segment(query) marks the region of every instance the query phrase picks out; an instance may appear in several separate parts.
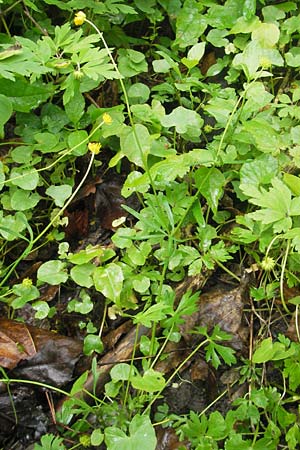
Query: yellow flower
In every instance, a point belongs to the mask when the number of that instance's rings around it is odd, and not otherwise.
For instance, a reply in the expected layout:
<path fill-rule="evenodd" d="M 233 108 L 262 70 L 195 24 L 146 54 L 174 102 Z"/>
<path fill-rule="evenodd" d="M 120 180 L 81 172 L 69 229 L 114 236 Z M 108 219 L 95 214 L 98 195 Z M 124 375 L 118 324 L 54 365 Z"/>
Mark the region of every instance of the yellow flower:
<path fill-rule="evenodd" d="M 108 113 L 104 113 L 102 119 L 103 117 L 103 122 L 106 124 L 111 124 L 112 122 L 112 118 Z"/>
<path fill-rule="evenodd" d="M 260 65 L 263 69 L 267 69 L 271 67 L 272 65 L 271 61 L 266 57 L 261 57 L 259 61 Z"/>
<path fill-rule="evenodd" d="M 22 282 L 22 285 L 26 287 L 31 287 L 32 285 L 32 280 L 29 278 L 24 278 Z"/>
<path fill-rule="evenodd" d="M 92 153 L 96 155 L 97 154 L 99 154 L 101 148 L 101 144 L 96 142 L 92 142 L 88 143 L 88 148 Z"/>
<path fill-rule="evenodd" d="M 84 12 L 82 11 L 80 11 L 75 14 L 74 23 L 76 26 L 80 26 L 81 25 L 85 22 L 86 18 L 86 16 Z"/>

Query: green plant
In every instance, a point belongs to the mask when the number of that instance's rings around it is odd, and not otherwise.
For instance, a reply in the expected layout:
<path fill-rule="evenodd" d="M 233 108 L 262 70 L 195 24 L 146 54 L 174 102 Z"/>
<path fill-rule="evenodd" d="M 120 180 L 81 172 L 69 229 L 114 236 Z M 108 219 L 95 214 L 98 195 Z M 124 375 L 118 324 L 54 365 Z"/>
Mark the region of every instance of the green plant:
<path fill-rule="evenodd" d="M 103 442 L 112 450 L 117 447 L 134 449 L 141 446 L 141 433 L 147 434 L 149 450 L 155 447 L 154 429 L 149 417 L 153 404 L 187 361 L 203 348 L 207 362 L 217 371 L 223 366 L 241 366 L 241 379 L 249 385 L 248 393 L 235 401 L 228 413 L 213 412 L 207 416 L 210 405 L 200 414 L 193 412 L 183 417 L 166 415 L 165 421 L 176 428 L 180 436 L 188 438 L 194 449 L 219 448 L 298 448 L 299 432 L 295 411 L 288 408 L 298 399 L 299 345 L 280 335 L 275 341 L 265 335 L 273 313 L 273 301 L 279 290 L 283 312 L 288 318 L 294 307 L 298 315 L 298 299 L 288 301 L 285 288 L 299 285 L 299 197 L 299 111 L 300 85 L 298 80 L 300 59 L 298 46 L 299 18 L 296 2 L 273 2 L 249 0 L 204 1 L 124 0 L 87 1 L 82 12 L 82 1 L 42 0 L 35 2 L 10 0 L 1 2 L 0 65 L 0 135 L 4 152 L 0 162 L 0 182 L 1 194 L 0 229 L 2 261 L 1 302 L 4 314 L 21 317 L 24 306 L 32 306 L 37 320 L 57 318 L 57 306 L 40 299 L 40 292 L 48 284 L 75 292 L 62 314 L 80 314 L 85 355 L 103 353 L 102 332 L 106 320 L 119 316 L 129 319 L 135 326 L 151 328 L 149 335 L 136 340 L 131 361 L 118 363 L 113 368 L 101 399 L 97 397 L 93 406 L 76 402 L 72 396 L 85 385 L 86 373 L 76 381 L 59 419 L 69 430 L 58 429 L 62 437 L 75 439 L 73 447 L 97 447 Z M 229 336 L 217 327 L 211 333 L 201 327 L 192 331 L 204 338 L 168 377 L 154 369 L 169 342 L 179 342 L 182 317 L 195 314 L 199 294 L 188 289 L 177 298 L 174 285 L 201 274 L 200 290 L 211 275 L 226 274 L 226 282 L 240 282 L 243 265 L 256 275 L 256 285 L 251 288 L 251 310 L 261 325 L 262 343 L 241 365 L 239 356 L 224 344 Z M 113 246 L 91 244 L 78 251 L 71 249 L 65 230 L 69 218 L 64 214 L 89 176 L 95 176 L 100 170 L 101 175 L 120 173 L 125 177 L 121 192 L 125 200 L 137 197 L 140 207 L 124 206 L 124 216 L 114 221 Z M 22 277 L 32 258 L 44 250 L 51 251 L 51 257 L 41 263 L 33 276 Z M 61 438 L 46 434 L 41 441 L 42 448 L 63 448 Z M 275 386 L 264 374 L 261 364 L 281 375 L 282 385 Z M 103 317 L 95 321 L 95 292 L 104 297 Z M 96 427 L 89 420 L 89 413 L 97 417 Z M 138 348 L 142 356 L 140 365 L 135 359 Z M 68 23 L 75 10 L 74 26 Z M 96 361 L 91 369 L 96 379 Z"/>

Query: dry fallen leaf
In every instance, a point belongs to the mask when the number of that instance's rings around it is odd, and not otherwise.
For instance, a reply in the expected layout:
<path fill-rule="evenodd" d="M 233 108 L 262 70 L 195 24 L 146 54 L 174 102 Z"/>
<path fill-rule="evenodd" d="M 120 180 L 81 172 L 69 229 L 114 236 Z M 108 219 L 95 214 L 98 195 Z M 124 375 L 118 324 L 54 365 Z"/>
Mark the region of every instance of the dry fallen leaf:
<path fill-rule="evenodd" d="M 0 365 L 5 368 L 11 370 L 10 376 L 17 378 L 23 378 L 37 381 L 55 386 L 61 386 L 68 382 L 72 379 L 74 368 L 81 355 L 82 349 L 82 342 L 57 334 L 53 332 L 30 326 L 8 319 L 0 319 Z"/>

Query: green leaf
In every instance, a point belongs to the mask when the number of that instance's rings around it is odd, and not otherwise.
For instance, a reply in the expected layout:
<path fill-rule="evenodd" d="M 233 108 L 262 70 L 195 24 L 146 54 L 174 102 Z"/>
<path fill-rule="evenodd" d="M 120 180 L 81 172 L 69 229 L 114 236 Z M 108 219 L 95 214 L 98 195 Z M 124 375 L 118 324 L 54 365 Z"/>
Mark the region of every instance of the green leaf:
<path fill-rule="evenodd" d="M 300 383 L 300 363 L 297 359 L 291 358 L 287 358 L 285 361 L 285 367 L 283 371 L 283 375 L 288 378 L 289 382 L 289 386 L 291 390 L 295 392 L 298 387 L 299 387 Z"/>
<path fill-rule="evenodd" d="M 150 285 L 150 279 L 147 277 L 140 274 L 138 275 L 136 275 L 132 282 L 133 287 L 136 292 L 140 293 L 144 293 L 149 289 Z"/>
<path fill-rule="evenodd" d="M 274 178 L 272 181 L 272 187 L 267 191 L 264 189 L 259 190 L 254 188 L 252 194 L 252 198 L 249 199 L 250 202 L 265 209 L 259 210 L 249 214 L 248 217 L 260 221 L 264 224 L 269 224 L 274 223 L 273 227 L 275 232 L 287 231 L 291 227 L 292 223 L 290 216 L 300 213 L 300 211 L 297 211 L 298 205 L 297 199 L 291 199 L 291 192 L 285 184 L 279 178 Z"/>
<path fill-rule="evenodd" d="M 123 285 L 124 276 L 121 267 L 114 263 L 111 263 L 104 267 L 100 267 L 96 268 L 93 274 L 93 278 L 95 287 L 97 291 L 101 292 L 106 298 L 114 302 L 118 302 L 119 300 Z"/>
<path fill-rule="evenodd" d="M 71 122 L 75 125 L 77 125 L 84 113 L 85 107 L 85 101 L 84 96 L 78 91 L 80 90 L 75 90 L 74 94 L 66 104 L 64 104 L 66 113 Z"/>
<path fill-rule="evenodd" d="M 68 312 L 74 312 L 72 311 L 82 314 L 87 314 L 93 310 L 94 305 L 90 297 L 86 292 L 82 290 L 80 293 L 80 299 L 74 299 L 68 302 Z M 85 281 L 80 285 L 88 284 L 90 284 L 89 283 Z M 82 265 L 77 268 L 82 269 Z M 73 278 L 76 283 L 78 284 L 80 283 L 77 283 L 76 279 Z M 90 286 L 85 286 L 88 287 Z"/>
<path fill-rule="evenodd" d="M 110 374 L 111 378 L 114 382 L 121 381 L 126 381 L 130 380 L 130 377 L 137 371 L 134 367 L 129 364 L 125 363 L 118 363 L 111 369 Z"/>
<path fill-rule="evenodd" d="M 96 447 L 100 445 L 103 441 L 104 439 L 104 435 L 101 431 L 101 429 L 94 429 L 90 437 L 91 441 L 91 445 Z"/>
<path fill-rule="evenodd" d="M 133 323 L 140 324 L 141 324 L 149 328 L 151 328 L 153 322 L 157 323 L 158 322 L 166 318 L 166 316 L 165 312 L 170 310 L 168 305 L 164 305 L 160 304 L 155 304 L 151 306 L 147 309 L 136 314 L 133 318 Z"/>
<path fill-rule="evenodd" d="M 104 251 L 102 247 L 88 245 L 85 249 L 81 250 L 73 255 L 72 253 L 68 254 L 68 259 L 71 263 L 81 265 L 81 264 L 85 264 L 94 259 L 100 257 L 104 254 Z"/>
<path fill-rule="evenodd" d="M 74 382 L 72 388 L 70 392 L 70 395 L 73 396 L 78 393 L 81 392 L 84 388 L 84 386 L 88 378 L 89 373 L 87 369 L 86 371 L 82 373 L 78 379 Z"/>
<path fill-rule="evenodd" d="M 217 213 L 218 203 L 223 194 L 225 182 L 225 178 L 223 174 L 219 170 L 215 168 L 210 168 L 202 167 L 196 171 L 194 176 L 195 178 L 195 184 L 199 191 L 205 198 L 208 204 L 214 213 Z"/>
<path fill-rule="evenodd" d="M 72 154 L 76 156 L 82 156 L 87 153 L 88 147 L 87 145 L 88 141 L 88 133 L 84 130 L 80 130 L 72 132 L 68 136 L 68 145 L 71 150 L 72 148 Z"/>
<path fill-rule="evenodd" d="M 268 154 L 264 154 L 259 157 L 254 159 L 249 162 L 244 163 L 240 171 L 240 179 L 241 181 L 240 188 L 245 195 L 251 196 L 251 189 L 253 186 L 257 188 L 265 184 L 270 184 L 273 178 L 277 175 L 278 171 L 278 161 L 279 160 Z"/>
<path fill-rule="evenodd" d="M 39 268 L 37 272 L 37 277 L 39 281 L 45 282 L 51 285 L 58 285 L 67 281 L 69 275 L 65 271 L 65 263 L 57 260 L 52 260 L 42 264 Z"/>
<path fill-rule="evenodd" d="M 32 193 L 32 194 L 28 191 L 23 190 L 21 189 L 17 189 L 11 196 L 11 207 L 15 210 L 19 211 L 23 211 L 34 208 L 38 203 L 40 200 L 40 195 L 36 193 Z"/>
<path fill-rule="evenodd" d="M 65 446 L 63 444 L 63 438 L 57 437 L 52 434 L 47 434 L 41 437 L 41 445 L 37 444 L 34 444 L 34 450 L 65 450 Z"/>
<path fill-rule="evenodd" d="M 120 429 L 116 427 L 105 427 L 105 443 L 107 446 L 107 450 L 155 450 L 157 441 L 154 429 L 149 418 L 150 417 L 137 415 L 134 417 L 129 425 L 129 437 Z"/>
<path fill-rule="evenodd" d="M 123 76 L 127 78 L 132 77 L 138 74 L 143 72 L 147 72 L 148 66 L 144 54 L 138 51 L 130 49 L 122 49 L 122 48 L 118 50 L 118 66 L 119 70 Z"/>
<path fill-rule="evenodd" d="M 207 27 L 207 23 L 205 15 L 202 14 L 202 7 L 200 3 L 195 0 L 186 0 L 178 14 L 176 22 L 176 38 L 174 44 L 174 46 L 178 45 L 181 49 L 191 45 L 197 44 L 199 36 L 202 36 Z"/>
<path fill-rule="evenodd" d="M 162 125 L 167 128 L 175 127 L 176 130 L 179 134 L 184 135 L 189 139 L 192 140 L 199 138 L 204 121 L 197 112 L 187 109 L 181 106 L 179 106 L 172 111 L 169 115 L 165 115 L 161 120 Z"/>
<path fill-rule="evenodd" d="M 120 137 L 121 153 L 125 156 L 132 162 L 138 166 L 144 168 L 151 146 L 151 138 L 148 130 L 145 126 L 140 124 L 137 124 L 132 127 L 128 126 L 122 130 Z"/>
<path fill-rule="evenodd" d="M 21 284 L 14 285 L 12 289 L 13 294 L 17 296 L 11 303 L 11 307 L 15 309 L 21 308 L 27 303 L 33 300 L 34 300 L 40 296 L 39 290 L 33 285 L 27 286 L 25 283 L 25 286 L 22 282 Z"/>
<path fill-rule="evenodd" d="M 129 100 L 131 105 L 136 104 L 142 104 L 146 103 L 149 98 L 150 94 L 150 90 L 148 86 L 146 84 L 140 83 L 136 83 L 132 85 L 131 85 L 129 89 L 128 90 L 128 94 Z"/>
<path fill-rule="evenodd" d="M 244 130 L 250 134 L 259 150 L 265 152 L 274 152 L 280 148 L 281 142 L 278 135 L 276 131 L 266 120 L 260 119 L 254 119 L 249 121 L 244 124 Z"/>
<path fill-rule="evenodd" d="M 288 173 L 284 173 L 283 179 L 284 181 L 291 190 L 294 195 L 299 196 L 300 196 L 300 179 L 299 177 Z"/>
<path fill-rule="evenodd" d="M 14 111 L 27 112 L 33 109 L 38 107 L 41 103 L 46 101 L 50 96 L 54 94 L 55 88 L 49 81 L 47 84 L 45 84 L 38 82 L 30 83 L 24 80 L 18 79 L 14 81 L 0 79 L 0 90 L 1 94 L 7 98 L 11 104 Z"/>
<path fill-rule="evenodd" d="M 54 186 L 53 185 L 46 189 L 46 194 L 53 198 L 56 206 L 61 207 L 63 207 L 66 200 L 70 197 L 72 192 L 72 188 L 70 185 L 66 185 Z"/>
<path fill-rule="evenodd" d="M 25 190 L 30 190 L 28 191 L 34 190 L 37 186 L 39 182 L 39 175 L 36 169 L 34 168 L 13 168 L 10 175 L 10 182 L 14 185 L 15 185 Z"/>
<path fill-rule="evenodd" d="M 27 228 L 28 224 L 26 217 L 22 212 L 18 212 L 14 215 L 8 215 L 3 218 L 3 213 L 4 212 L 0 211 L 0 232 L 4 239 L 11 241 L 21 237 L 20 233 Z"/>
<path fill-rule="evenodd" d="M 0 138 L 4 139 L 4 125 L 9 119 L 12 114 L 13 110 L 12 104 L 9 98 L 8 98 L 4 95 L 0 94 Z"/>
<path fill-rule="evenodd" d="M 76 266 L 71 269 L 70 273 L 71 277 L 75 282 L 77 284 L 80 286 L 89 288 L 94 285 L 93 284 L 93 280 L 92 276 L 94 269 L 95 271 L 95 266 L 91 263 L 84 263 L 86 264 L 81 264 Z"/>
<path fill-rule="evenodd" d="M 285 52 L 285 57 L 287 65 L 291 67 L 299 67 L 300 65 L 300 48 L 294 47 L 292 47 L 286 54 Z"/>
<path fill-rule="evenodd" d="M 253 41 L 257 41 L 263 49 L 264 48 L 271 48 L 275 46 L 279 39 L 280 35 L 280 31 L 278 27 L 278 26 L 273 23 L 260 23 L 253 31 L 251 36 Z"/>
<path fill-rule="evenodd" d="M 205 47 L 206 43 L 204 42 L 194 44 L 188 52 L 187 57 L 182 58 L 181 61 L 188 69 L 191 69 L 197 65 L 202 57 L 203 57 L 205 51 Z"/>
<path fill-rule="evenodd" d="M 32 304 L 33 309 L 36 311 L 35 316 L 35 318 L 40 320 L 44 319 L 49 316 L 48 315 L 50 310 L 50 308 L 47 302 L 45 301 L 37 301 Z"/>
<path fill-rule="evenodd" d="M 253 362 L 258 364 L 267 362 L 268 361 L 272 360 L 274 353 L 274 349 L 271 336 L 270 337 L 263 340 L 255 351 L 253 355 L 252 360 Z"/>
<path fill-rule="evenodd" d="M 246 0 L 244 1 L 243 12 L 243 16 L 248 20 L 249 20 L 255 15 L 256 9 L 256 0 Z"/>
<path fill-rule="evenodd" d="M 163 374 L 153 369 L 149 369 L 144 372 L 143 376 L 133 376 L 131 379 L 131 383 L 134 388 L 143 391 L 151 393 L 159 391 L 164 389 L 166 382 L 163 376 Z"/>
<path fill-rule="evenodd" d="M 32 161 L 33 146 L 22 145 L 15 148 L 11 151 L 11 156 L 14 162 L 27 165 Z"/>
<path fill-rule="evenodd" d="M 34 138 L 37 143 L 35 146 L 37 150 L 38 150 L 42 153 L 55 152 L 61 150 L 61 149 L 62 148 L 58 147 L 59 139 L 59 135 L 56 135 L 52 133 L 43 132 L 34 134 Z"/>
<path fill-rule="evenodd" d="M 84 340 L 83 351 L 85 355 L 90 356 L 93 352 L 99 353 L 99 354 L 103 352 L 104 348 L 104 346 L 99 335 L 96 335 L 90 334 L 86 336 Z"/>

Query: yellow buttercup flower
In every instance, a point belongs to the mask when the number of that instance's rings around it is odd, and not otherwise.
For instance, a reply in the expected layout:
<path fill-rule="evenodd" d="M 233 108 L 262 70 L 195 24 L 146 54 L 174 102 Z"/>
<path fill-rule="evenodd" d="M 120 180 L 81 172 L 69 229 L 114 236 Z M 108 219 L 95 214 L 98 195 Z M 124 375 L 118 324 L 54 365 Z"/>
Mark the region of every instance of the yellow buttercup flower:
<path fill-rule="evenodd" d="M 31 287 L 32 285 L 32 280 L 29 278 L 24 278 L 22 282 L 22 285 L 26 287 Z"/>
<path fill-rule="evenodd" d="M 82 11 L 80 11 L 75 14 L 74 23 L 76 26 L 80 26 L 85 22 L 86 18 L 86 16 L 84 12 Z"/>
<path fill-rule="evenodd" d="M 112 122 L 112 118 L 108 113 L 104 113 L 102 119 L 103 117 L 103 122 L 106 124 L 111 124 Z"/>
<path fill-rule="evenodd" d="M 98 142 L 92 142 L 88 143 L 88 148 L 92 153 L 96 155 L 97 154 L 99 154 L 101 148 L 101 144 Z"/>

